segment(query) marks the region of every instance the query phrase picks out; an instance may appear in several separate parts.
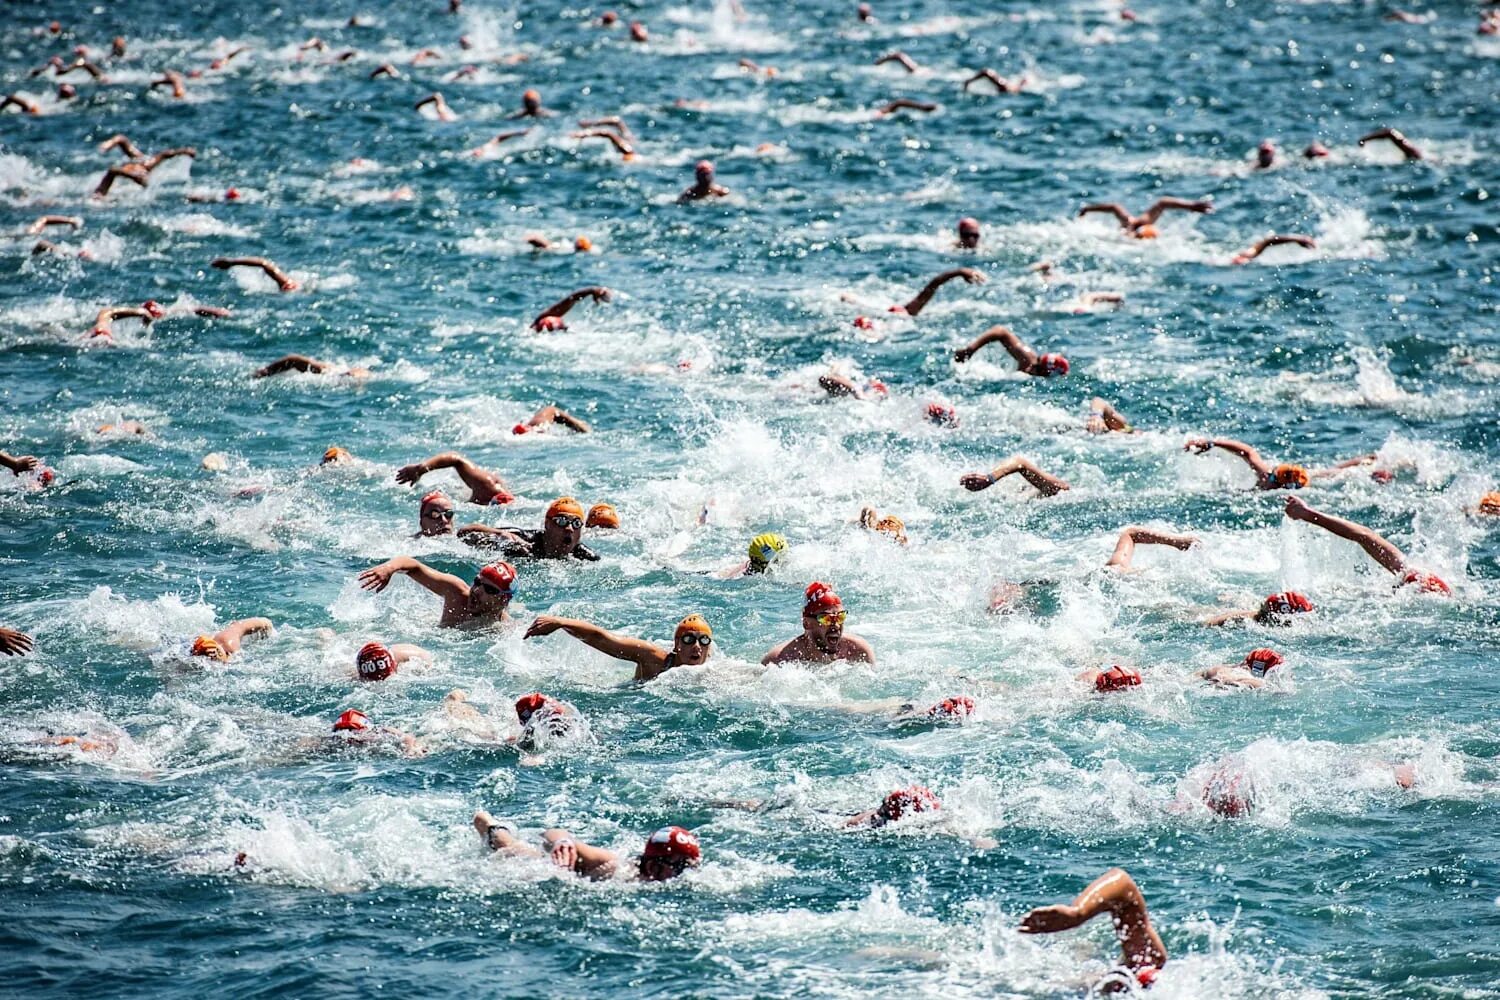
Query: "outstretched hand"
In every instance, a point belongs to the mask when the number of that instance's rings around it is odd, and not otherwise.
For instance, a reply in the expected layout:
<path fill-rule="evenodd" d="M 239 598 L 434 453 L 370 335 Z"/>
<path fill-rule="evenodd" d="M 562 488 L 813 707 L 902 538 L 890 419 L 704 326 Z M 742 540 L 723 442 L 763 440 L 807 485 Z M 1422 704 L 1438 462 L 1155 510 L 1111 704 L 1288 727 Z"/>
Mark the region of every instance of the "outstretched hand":
<path fill-rule="evenodd" d="M 575 869 L 578 859 L 578 853 L 576 843 L 567 837 L 556 841 L 552 846 L 550 857 L 551 862 L 557 867 L 569 870 Z"/>
<path fill-rule="evenodd" d="M 554 633 L 562 627 L 562 620 L 553 616 L 539 615 L 528 627 L 522 638 L 542 637 Z"/>
<path fill-rule="evenodd" d="M 1211 447 L 1211 443 L 1208 439 L 1197 438 L 1189 439 L 1184 445 L 1183 450 L 1199 454 L 1207 453 Z"/>
<path fill-rule="evenodd" d="M 1287 495 L 1285 502 L 1285 512 L 1287 516 L 1295 520 L 1307 520 L 1306 515 L 1310 512 L 1310 508 L 1301 498 L 1294 495 Z"/>
<path fill-rule="evenodd" d="M 984 284 L 987 280 L 984 274 L 976 269 L 968 268 L 958 268 L 957 274 L 970 284 Z"/>
<path fill-rule="evenodd" d="M 33 649 L 33 641 L 31 637 L 21 632 L 0 627 L 0 653 L 7 655 L 25 655 Z"/>
<path fill-rule="evenodd" d="M 359 575 L 358 579 L 363 589 L 377 593 L 383 591 L 389 584 L 395 572 L 382 564 L 363 571 Z"/>
<path fill-rule="evenodd" d="M 960 479 L 960 484 L 968 490 L 976 492 L 986 489 L 993 484 L 989 474 L 976 472 L 963 474 Z"/>
<path fill-rule="evenodd" d="M 395 478 L 398 483 L 409 484 L 416 484 L 428 471 L 424 463 L 418 462 L 403 467 L 397 470 Z"/>
<path fill-rule="evenodd" d="M 1077 914 L 1073 906 L 1060 904 L 1034 909 L 1024 917 L 1018 928 L 1020 932 L 1029 934 L 1054 932 L 1069 929 L 1078 925 Z"/>

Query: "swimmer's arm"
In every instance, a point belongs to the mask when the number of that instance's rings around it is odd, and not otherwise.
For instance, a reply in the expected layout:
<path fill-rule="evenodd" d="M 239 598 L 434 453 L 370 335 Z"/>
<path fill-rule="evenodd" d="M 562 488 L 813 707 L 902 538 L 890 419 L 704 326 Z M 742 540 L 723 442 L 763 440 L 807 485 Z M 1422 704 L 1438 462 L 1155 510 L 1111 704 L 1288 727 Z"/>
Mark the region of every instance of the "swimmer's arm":
<path fill-rule="evenodd" d="M 1358 142 L 1362 146 L 1368 142 L 1380 139 L 1385 139 L 1391 142 L 1410 160 L 1418 160 L 1423 159 L 1423 153 L 1416 147 L 1398 130 L 1391 128 L 1380 128 L 1360 138 Z"/>
<path fill-rule="evenodd" d="M 908 73 L 915 73 L 919 68 L 918 64 L 902 51 L 895 50 L 876 59 L 873 64 L 877 66 L 890 62 L 899 63 Z"/>
<path fill-rule="evenodd" d="M 480 468 L 458 453 L 441 453 L 423 461 L 406 466 L 396 472 L 396 482 L 415 485 L 425 475 L 435 470 L 451 468 L 470 489 L 478 493 L 499 493 L 505 491 L 501 477 Z"/>
<path fill-rule="evenodd" d="M 1399 574 L 1406 570 L 1406 558 L 1400 549 L 1377 532 L 1363 525 L 1315 510 L 1294 495 L 1286 499 L 1285 507 L 1287 516 L 1317 526 L 1341 538 L 1352 541 L 1359 545 L 1369 557 L 1394 574 Z"/>
<path fill-rule="evenodd" d="M 1132 430 L 1131 426 L 1111 404 L 1099 397 L 1095 397 L 1090 401 L 1091 413 L 1087 429 L 1092 433 L 1121 432 L 1128 432 Z"/>
<path fill-rule="evenodd" d="M 1123 869 L 1112 868 L 1094 881 L 1070 903 L 1033 909 L 1021 922 L 1019 929 L 1022 933 L 1052 933 L 1078 927 L 1101 913 L 1108 912 L 1112 919 L 1126 966 L 1133 969 L 1149 966 L 1162 967 L 1168 959 L 1167 951 L 1151 925 L 1145 901 L 1137 885 Z"/>
<path fill-rule="evenodd" d="M 576 304 L 586 298 L 591 298 L 596 302 L 608 302 L 611 298 L 610 290 L 601 286 L 591 286 L 571 293 L 549 307 L 537 316 L 532 325 L 535 330 L 542 319 L 553 316 L 562 317 Z"/>
<path fill-rule="evenodd" d="M 99 152 L 106 152 L 117 147 L 130 159 L 144 159 L 147 155 L 132 143 L 124 134 L 117 134 L 101 142 L 97 148 Z"/>
<path fill-rule="evenodd" d="M 1239 667 L 1232 665 L 1221 665 L 1200 670 L 1194 674 L 1196 678 L 1210 682 L 1221 687 L 1239 687 L 1255 689 L 1265 686 L 1263 679 L 1255 677 Z"/>
<path fill-rule="evenodd" d="M 1219 627 L 1234 622 L 1253 619 L 1258 612 L 1251 610 L 1237 610 L 1218 614 L 1204 620 L 1202 624 L 1207 627 Z"/>
<path fill-rule="evenodd" d="M 957 268 L 942 273 L 933 278 L 914 298 L 903 307 L 907 315 L 915 317 L 928 303 L 942 285 L 957 278 L 962 278 L 967 284 L 985 284 L 986 278 L 982 273 L 972 268 Z"/>
<path fill-rule="evenodd" d="M 558 407 L 552 406 L 552 421 L 559 423 L 576 433 L 584 434 L 592 432 L 589 424 Z"/>
<path fill-rule="evenodd" d="M 616 128 L 622 136 L 628 140 L 634 137 L 626 123 L 619 116 L 608 116 L 595 119 L 580 119 L 578 123 L 581 128 Z"/>
<path fill-rule="evenodd" d="M 547 635 L 560 630 L 610 657 L 636 664 L 638 680 L 648 680 L 660 673 L 664 667 L 666 653 L 654 644 L 632 637 L 618 635 L 583 620 L 541 615 L 529 626 L 523 638 L 529 638 Z"/>
<path fill-rule="evenodd" d="M 1009 93 L 1012 89 L 1009 84 L 992 69 L 986 68 L 978 71 L 964 82 L 962 89 L 966 92 L 972 84 L 980 80 L 986 80 L 992 83 L 997 89 L 999 93 Z"/>
<path fill-rule="evenodd" d="M 874 666 L 876 662 L 876 655 L 872 646 L 865 640 L 857 636 L 845 635 L 844 639 L 852 644 L 856 649 L 855 655 L 848 657 L 849 662 L 864 662 Z"/>
<path fill-rule="evenodd" d="M 1131 568 L 1135 549 L 1138 544 L 1158 544 L 1167 545 L 1185 551 L 1200 541 L 1194 536 L 1172 534 L 1135 526 L 1127 526 L 1119 535 L 1115 549 L 1105 567 L 1126 570 Z"/>
<path fill-rule="evenodd" d="M 35 469 L 40 462 L 35 456 L 25 455 L 13 456 L 0 450 L 0 464 L 9 469 L 16 475 Z"/>
<path fill-rule="evenodd" d="M 321 361 L 302 355 L 291 354 L 276 360 L 256 371 L 252 377 L 263 378 L 274 376 L 292 370 L 304 373 L 322 374 L 326 372 L 328 366 Z"/>
<path fill-rule="evenodd" d="M 98 66 L 80 57 L 77 61 L 56 73 L 58 77 L 65 76 L 75 71 L 80 70 L 84 71 L 97 81 L 104 79 L 104 73 Z"/>
<path fill-rule="evenodd" d="M 609 141 L 621 155 L 627 157 L 634 156 L 634 150 L 621 136 L 613 132 L 605 130 L 592 130 L 573 134 L 574 138 L 582 139 L 591 138 L 601 138 Z"/>
<path fill-rule="evenodd" d="M 848 817 L 843 826 L 848 828 L 879 825 L 878 821 L 879 815 L 878 810 L 868 810 Z"/>
<path fill-rule="evenodd" d="M 226 652 L 232 654 L 239 651 L 242 641 L 247 635 L 268 634 L 274 629 L 273 623 L 268 618 L 256 617 L 231 622 L 222 630 L 215 634 L 214 638 Z"/>
<path fill-rule="evenodd" d="M 851 397 L 857 399 L 863 398 L 859 389 L 853 381 L 847 377 L 831 373 L 826 373 L 818 378 L 819 385 L 831 397 Z"/>
<path fill-rule="evenodd" d="M 1037 354 L 1030 349 L 1011 331 L 1006 327 L 997 325 L 982 334 L 968 345 L 955 352 L 954 357 L 956 362 L 966 362 L 977 352 L 992 343 L 1000 343 L 1017 363 L 1020 370 L 1026 371 L 1037 362 Z"/>
<path fill-rule="evenodd" d="M 1123 228 L 1129 228 L 1133 219 L 1120 203 L 1097 203 L 1084 206 L 1078 211 L 1078 218 L 1093 213 L 1106 213 L 1115 216 Z"/>
<path fill-rule="evenodd" d="M 776 665 L 787 661 L 792 658 L 787 655 L 788 651 L 796 640 L 792 639 L 778 645 L 769 650 L 760 661 L 762 665 Z"/>
<path fill-rule="evenodd" d="M 1185 445 L 1183 450 L 1190 450 L 1201 454 L 1212 448 L 1218 448 L 1235 455 L 1244 461 L 1254 472 L 1259 480 L 1265 481 L 1271 476 L 1273 469 L 1252 446 L 1233 439 L 1191 439 Z"/>
<path fill-rule="evenodd" d="M 23 98 L 17 94 L 13 93 L 0 100 L 0 111 L 11 105 L 15 105 L 23 112 L 29 114 L 39 114 L 40 108 L 37 104 Z"/>
<path fill-rule="evenodd" d="M 1308 249 L 1316 249 L 1316 243 L 1313 238 L 1297 234 L 1275 234 L 1257 241 L 1250 249 L 1239 255 L 1239 259 L 1243 262 L 1257 258 L 1267 249 L 1273 246 L 1292 244 L 1298 245 Z"/>
<path fill-rule="evenodd" d="M 934 103 L 917 101 L 903 98 L 891 101 L 875 113 L 879 116 L 885 116 L 902 109 L 909 109 L 929 113 L 938 110 L 938 105 Z"/>
<path fill-rule="evenodd" d="M 529 546 L 524 540 L 509 530 L 478 524 L 462 526 L 456 530 L 456 536 L 469 545 L 478 548 L 497 548 L 503 543 L 512 543 Z"/>
<path fill-rule="evenodd" d="M 543 851 L 556 866 L 581 873 L 597 879 L 608 878 L 613 874 L 617 859 L 613 853 L 578 840 L 568 830 L 553 827 L 542 834 Z"/>
<path fill-rule="evenodd" d="M 1146 223 L 1155 223 L 1166 210 L 1179 210 L 1202 214 L 1208 214 L 1213 212 L 1212 202 L 1205 200 L 1190 201 L 1173 197 L 1164 197 L 1157 200 L 1146 212 L 1141 219 Z"/>
<path fill-rule="evenodd" d="M 196 158 L 196 150 L 191 147 L 178 147 L 163 151 L 147 159 L 144 164 L 148 171 L 153 170 L 163 162 L 169 159 L 180 157 Z"/>
<path fill-rule="evenodd" d="M 467 583 L 455 576 L 437 571 L 414 558 L 406 556 L 399 556 L 361 572 L 358 579 L 362 588 L 374 592 L 379 592 L 385 589 L 394 575 L 404 573 L 425 589 L 445 599 L 463 600 L 468 596 L 469 588 Z"/>
<path fill-rule="evenodd" d="M 24 633 L 6 628 L 0 626 L 0 653 L 7 655 L 25 655 L 33 649 L 33 641 L 31 637 Z"/>
<path fill-rule="evenodd" d="M 389 645 L 388 649 L 396 663 L 400 665 L 416 659 L 430 662 L 433 658 L 431 653 L 424 648 L 413 644 L 401 644 Z"/>
<path fill-rule="evenodd" d="M 83 220 L 78 217 L 74 217 L 55 215 L 43 215 L 31 223 L 24 232 L 28 235 L 36 235 L 42 233 L 48 226 L 68 226 L 75 230 L 83 228 Z"/>
<path fill-rule="evenodd" d="M 259 257 L 243 257 L 241 258 L 215 258 L 210 265 L 216 269 L 227 270 L 234 267 L 243 266 L 258 268 L 274 280 L 283 292 L 298 289 L 298 284 L 274 263 L 268 259 Z"/>
<path fill-rule="evenodd" d="M 581 544 L 576 546 L 571 553 L 572 557 L 585 561 L 600 561 L 601 557 L 592 550 Z"/>
<path fill-rule="evenodd" d="M 1045 498 L 1070 489 L 1070 485 L 1064 480 L 1043 471 L 1033 463 L 1021 456 L 1013 456 L 987 473 L 970 473 L 961 478 L 960 483 L 972 491 L 979 491 L 1010 475 L 1018 473 Z"/>

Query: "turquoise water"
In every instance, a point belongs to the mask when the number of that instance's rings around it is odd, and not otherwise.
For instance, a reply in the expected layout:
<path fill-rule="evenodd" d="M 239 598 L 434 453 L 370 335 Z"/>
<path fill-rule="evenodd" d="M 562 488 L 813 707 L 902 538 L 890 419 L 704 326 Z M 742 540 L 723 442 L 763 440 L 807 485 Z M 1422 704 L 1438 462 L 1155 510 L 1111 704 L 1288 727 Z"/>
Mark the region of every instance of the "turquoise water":
<path fill-rule="evenodd" d="M 0 991 L 11 995 L 418 994 L 673 996 L 1078 996 L 1117 954 L 1105 926 L 1043 940 L 1014 933 L 1019 917 L 1119 863 L 1141 882 L 1173 960 L 1151 992 L 1159 997 L 1500 996 L 1499 729 L 1500 530 L 1463 513 L 1497 483 L 1497 43 L 1474 33 L 1474 8 L 1445 3 L 1427 25 L 1387 24 L 1370 4 L 1141 3 L 1130 25 L 1109 4 L 876 4 L 879 24 L 860 26 L 850 5 L 634 6 L 650 44 L 588 26 L 597 8 L 424 2 L 309 12 L 167 1 L 144 5 L 11 5 L 0 31 L 3 86 L 43 99 L 43 115 L 0 117 L 0 228 L 13 235 L 44 211 L 85 216 L 81 233 L 50 232 L 62 254 L 32 257 L 33 236 L 0 239 L 0 448 L 43 456 L 60 474 L 47 491 L 0 475 L 0 623 L 35 634 L 36 655 L 0 662 Z M 516 615 L 571 614 L 661 642 L 690 610 L 710 618 L 717 642 L 711 664 L 632 688 L 626 668 L 564 638 L 438 631 L 436 602 L 405 579 L 367 596 L 355 573 L 403 552 L 468 578 L 482 560 L 453 540 L 412 539 L 419 492 L 393 482 L 394 468 L 450 448 L 502 472 L 520 499 L 499 522 L 533 524 L 557 494 L 616 503 L 625 528 L 589 537 L 600 564 L 523 564 Z M 1377 449 L 1397 478 L 1383 487 L 1358 470 L 1311 486 L 1309 503 L 1374 526 L 1456 585 L 1451 602 L 1400 591 L 1354 547 L 1290 522 L 1232 458 L 1183 455 L 1186 436 L 1242 437 L 1273 458 L 1318 466 Z M 468 821 L 475 808 L 634 854 L 654 827 L 679 822 L 703 838 L 705 865 L 677 883 L 589 885 L 483 855 Z M 833 580 L 879 665 L 760 668 L 763 651 L 796 633 L 802 587 Z M 503 736 L 514 697 L 538 688 L 579 706 L 589 731 L 529 755 L 451 722 L 440 699 L 462 687 Z M 1074 364 L 1066 380 L 1023 380 L 994 352 L 957 367 L 951 350 L 998 321 Z M 332 718 L 354 706 L 427 741 L 427 757 L 318 751 Z M 1165 217 L 1158 240 L 1131 242 L 1078 206 L 1116 198 L 1137 211 L 1161 194 L 1213 198 L 1214 215 Z M 1320 605 L 1291 629 L 1203 630 L 1197 619 L 1291 585 Z M 63 105 L 27 71 L 81 43 L 99 54 L 118 33 L 129 53 Z M 193 144 L 199 153 L 91 202 L 115 131 L 150 151 Z M 248 614 L 272 617 L 277 632 L 219 668 L 184 662 L 190 636 Z M 844 832 L 840 820 L 913 781 L 942 796 L 940 815 L 875 832 Z M 1271 643 L 1289 657 L 1267 692 L 1208 691 L 1191 674 Z M 957 478 L 1019 451 L 1074 485 L 1044 502 L 1012 482 L 966 494 Z M 1196 533 L 1199 551 L 1141 551 L 1138 575 L 1106 577 L 1098 569 L 1128 522 Z M 371 638 L 423 644 L 436 661 L 376 686 L 353 682 L 353 652 Z M 1246 773 L 1261 801 L 1253 817 L 1224 821 L 1198 804 L 1207 777 L 1225 764 Z M 559 113 L 489 158 L 465 154 L 501 129 L 529 86 Z M 761 530 L 785 532 L 792 549 L 771 577 L 717 580 Z M 563 293 L 592 283 L 616 290 L 613 303 L 575 308 L 568 334 L 531 334 L 529 320 Z M 577 117 L 623 114 L 637 134 L 637 161 L 568 137 Z M 249 374 L 289 350 L 374 369 L 370 380 Z M 121 320 L 111 347 L 84 342 L 97 310 L 152 297 L 173 313 L 148 328 Z M 963 726 L 901 727 L 891 708 L 965 693 L 980 707 Z M 936 272 L 964 264 L 986 273 L 984 286 L 948 285 L 915 322 L 885 317 Z M 888 402 L 826 401 L 814 385 L 830 366 L 887 382 Z M 594 423 L 594 435 L 511 435 L 511 426 L 552 401 Z M 1000 580 L 1053 580 L 1031 614 L 987 616 L 988 588 Z M 269 255 L 306 285 L 285 296 L 258 275 L 209 269 L 215 255 Z M 164 68 L 199 69 L 240 44 L 252 49 L 173 100 L 146 87 Z M 1099 698 L 1074 675 L 1116 661 L 1142 669 L 1140 691 Z M 1093 394 L 1112 400 L 1144 432 L 1100 439 L 1081 430 Z M 713 204 L 673 204 L 705 155 L 733 195 Z M 1379 125 L 1398 126 L 1429 155 L 1419 164 L 1354 140 Z M 866 503 L 904 518 L 913 541 L 900 549 L 854 523 Z M 1234 268 L 1230 256 L 1271 230 L 1317 239 Z M 958 87 L 982 65 L 1032 81 L 1021 96 Z M 119 744 L 112 755 L 46 744 L 47 733 L 95 733 Z M 978 253 L 955 251 L 951 228 L 965 214 L 986 226 Z M 871 116 L 901 95 L 942 104 L 935 116 Z M 460 118 L 436 123 L 411 108 L 436 88 Z M 870 61 L 897 46 L 925 67 L 915 76 Z M 1122 307 L 1076 311 L 1088 291 L 1123 292 Z M 956 430 L 921 418 L 930 400 L 957 406 Z M 1263 138 L 1284 149 L 1276 170 L 1249 169 Z M 127 417 L 149 425 L 144 437 L 94 432 Z M 233 308 L 224 321 L 180 315 L 196 303 Z M 1316 137 L 1334 156 L 1309 166 L 1296 154 Z M 1390 762 L 1415 765 L 1410 792 L 1390 781 Z M 318 470 L 333 443 L 357 461 Z M 446 53 L 437 65 L 409 65 L 424 45 Z M 388 60 L 406 79 L 368 80 Z"/>

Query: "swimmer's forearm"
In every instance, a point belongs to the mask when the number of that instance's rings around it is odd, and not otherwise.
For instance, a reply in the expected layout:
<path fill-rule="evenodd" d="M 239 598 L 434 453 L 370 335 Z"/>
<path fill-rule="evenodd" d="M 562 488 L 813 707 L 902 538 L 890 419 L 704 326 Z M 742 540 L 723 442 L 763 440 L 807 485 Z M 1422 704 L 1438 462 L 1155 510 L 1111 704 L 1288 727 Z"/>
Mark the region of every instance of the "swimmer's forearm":
<path fill-rule="evenodd" d="M 1209 443 L 1210 447 L 1218 448 L 1235 455 L 1243 460 L 1258 474 L 1263 476 L 1269 474 L 1271 470 L 1255 448 L 1244 443 L 1233 439 L 1211 439 Z"/>

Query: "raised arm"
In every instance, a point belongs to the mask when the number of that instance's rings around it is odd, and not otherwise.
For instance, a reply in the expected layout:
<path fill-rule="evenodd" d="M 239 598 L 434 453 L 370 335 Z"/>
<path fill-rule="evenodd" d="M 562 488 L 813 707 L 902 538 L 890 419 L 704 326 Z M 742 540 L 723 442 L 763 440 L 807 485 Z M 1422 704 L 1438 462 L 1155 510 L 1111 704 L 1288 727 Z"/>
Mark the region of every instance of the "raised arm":
<path fill-rule="evenodd" d="M 898 110 L 907 109 L 929 113 L 936 111 L 939 106 L 934 103 L 917 101 L 904 98 L 891 101 L 875 113 L 879 116 L 885 116 L 893 113 Z"/>
<path fill-rule="evenodd" d="M 118 148 L 130 159 L 143 159 L 148 155 L 137 147 L 123 134 L 115 134 L 99 144 L 97 148 L 99 152 L 106 152 L 112 149 Z"/>
<path fill-rule="evenodd" d="M 1136 546 L 1143 544 L 1159 544 L 1166 545 L 1185 551 L 1200 541 L 1194 536 L 1173 534 L 1135 526 L 1130 526 L 1122 530 L 1113 553 L 1104 566 L 1125 571 L 1131 568 Z"/>
<path fill-rule="evenodd" d="M 1341 538 L 1355 542 L 1375 561 L 1394 574 L 1400 574 L 1407 569 L 1407 559 L 1399 548 L 1371 529 L 1357 523 L 1318 511 L 1310 507 L 1298 497 L 1288 495 L 1285 505 L 1285 512 L 1288 517 L 1319 527 Z"/>
<path fill-rule="evenodd" d="M 1245 443 L 1231 439 L 1191 439 L 1184 444 L 1184 450 L 1199 454 L 1203 454 L 1215 447 L 1240 457 L 1254 472 L 1259 479 L 1264 480 L 1272 476 L 1273 467 L 1261 457 L 1257 450 Z"/>
<path fill-rule="evenodd" d="M 1288 244 L 1295 244 L 1310 249 L 1316 249 L 1316 241 L 1308 236 L 1294 234 L 1274 234 L 1258 241 L 1248 249 L 1236 255 L 1233 260 L 1236 264 L 1243 264 L 1258 257 L 1267 249 L 1273 246 Z"/>
<path fill-rule="evenodd" d="M 214 638 L 225 651 L 230 654 L 238 652 L 244 638 L 249 635 L 270 633 L 273 629 L 273 624 L 269 619 L 262 617 L 255 617 L 230 622 L 226 627 L 215 634 Z"/>
<path fill-rule="evenodd" d="M 1096 203 L 1083 206 L 1078 213 L 1078 218 L 1090 214 L 1103 213 L 1113 215 L 1119 222 L 1122 227 L 1129 228 L 1133 220 L 1131 216 L 1120 203 Z"/>
<path fill-rule="evenodd" d="M 258 257 L 240 257 L 236 258 L 215 258 L 210 265 L 217 269 L 228 270 L 234 267 L 251 267 L 260 269 L 275 281 L 283 292 L 289 292 L 300 288 L 299 284 L 289 276 L 273 262 L 266 258 Z"/>
<path fill-rule="evenodd" d="M 966 489 L 977 492 L 985 489 L 1007 476 L 1018 473 L 1045 498 L 1070 489 L 1070 485 L 1064 480 L 1043 471 L 1025 457 L 1013 456 L 987 473 L 968 473 L 961 477 L 960 482 Z"/>
<path fill-rule="evenodd" d="M 1368 142 L 1383 139 L 1390 141 L 1401 151 L 1408 160 L 1418 160 L 1423 159 L 1423 153 L 1408 140 L 1400 131 L 1393 128 L 1380 128 L 1358 139 L 1359 145 L 1363 146 Z"/>
<path fill-rule="evenodd" d="M 140 307 L 117 306 L 103 308 L 96 316 L 96 326 L 102 326 L 107 327 L 117 320 L 128 318 L 135 318 L 141 320 L 143 324 L 149 325 L 154 319 L 152 312 Z"/>
<path fill-rule="evenodd" d="M 92 195 L 101 198 L 108 194 L 115 181 L 122 178 L 129 180 L 139 186 L 143 187 L 147 186 L 149 171 L 139 162 L 132 161 L 119 166 L 108 168 Z"/>
<path fill-rule="evenodd" d="M 328 366 L 324 363 L 306 356 L 294 354 L 290 354 L 276 360 L 256 371 L 253 377 L 262 378 L 274 376 L 292 370 L 305 373 L 322 374 L 326 372 Z"/>
<path fill-rule="evenodd" d="M 505 492 L 502 478 L 479 467 L 457 453 L 441 453 L 421 462 L 406 466 L 396 472 L 396 481 L 415 485 L 426 473 L 450 467 L 473 492 L 483 494 L 497 494 Z"/>
<path fill-rule="evenodd" d="M 962 89 L 966 92 L 972 84 L 981 80 L 985 80 L 993 84 L 999 93 L 1012 93 L 1012 86 L 994 70 L 989 68 L 983 68 L 964 81 Z"/>
<path fill-rule="evenodd" d="M 1123 869 L 1112 868 L 1086 887 L 1071 903 L 1033 909 L 1021 922 L 1019 929 L 1023 934 L 1052 933 L 1078 927 L 1101 913 L 1110 914 L 1126 966 L 1132 970 L 1149 968 L 1160 969 L 1168 960 L 1167 951 L 1151 924 L 1146 904 L 1138 886 Z"/>
<path fill-rule="evenodd" d="M 467 597 L 469 590 L 467 583 L 455 576 L 435 570 L 413 557 L 400 556 L 363 571 L 358 576 L 361 588 L 379 593 L 385 589 L 395 574 L 404 573 L 424 588 L 446 600 L 450 599 L 461 600 Z"/>
<path fill-rule="evenodd" d="M 635 152 L 628 142 L 621 136 L 611 131 L 599 129 L 571 134 L 575 138 L 581 139 L 594 138 L 601 138 L 609 141 L 624 158 L 631 158 L 635 157 Z"/>
<path fill-rule="evenodd" d="M 1172 210 L 1178 210 L 1201 214 L 1208 214 L 1213 212 L 1212 203 L 1206 200 L 1191 201 L 1172 197 L 1164 197 L 1157 200 L 1144 214 L 1141 219 L 1144 223 L 1151 224 L 1156 222 L 1165 211 Z"/>
<path fill-rule="evenodd" d="M 638 679 L 644 679 L 643 674 L 656 675 L 666 663 L 667 651 L 653 644 L 633 637 L 618 635 L 583 620 L 541 615 L 527 629 L 524 638 L 544 636 L 560 630 L 608 656 L 635 664 Z"/>
<path fill-rule="evenodd" d="M 3 112 L 5 108 L 13 105 L 23 113 L 35 115 L 40 113 L 39 105 L 22 97 L 18 94 L 12 93 L 0 100 L 0 112 Z"/>
<path fill-rule="evenodd" d="M 75 71 L 84 71 L 96 81 L 103 80 L 105 75 L 98 66 L 81 57 L 69 66 L 56 72 L 57 77 L 65 76 Z"/>
<path fill-rule="evenodd" d="M 27 455 L 14 456 L 0 450 L 0 464 L 18 476 L 23 472 L 31 471 L 38 466 L 39 461 L 35 456 Z"/>
<path fill-rule="evenodd" d="M 536 317 L 532 324 L 532 330 L 542 330 L 545 325 L 544 320 L 550 317 L 562 318 L 579 302 L 586 298 L 591 298 L 596 302 L 608 302 L 611 298 L 610 290 L 601 286 L 591 286 L 571 293 L 549 307 Z"/>
<path fill-rule="evenodd" d="M 581 128 L 589 129 L 596 128 L 612 128 L 618 131 L 627 140 L 634 139 L 633 135 L 627 124 L 619 116 L 607 116 L 594 119 L 580 119 L 578 123 Z"/>
<path fill-rule="evenodd" d="M 163 151 L 145 160 L 144 165 L 148 172 L 153 170 L 162 163 L 173 158 L 181 157 L 196 158 L 196 150 L 191 147 L 178 147 Z"/>
<path fill-rule="evenodd" d="M 919 68 L 917 63 L 901 50 L 895 50 L 876 59 L 873 64 L 877 66 L 890 62 L 895 62 L 899 64 L 909 73 L 915 73 Z"/>
<path fill-rule="evenodd" d="M 1027 370 L 1037 363 L 1038 356 L 1019 339 L 1014 333 L 1004 326 L 997 325 L 989 329 L 968 345 L 955 352 L 954 360 L 961 363 L 970 359 L 978 351 L 992 343 L 1001 343 L 1016 362 L 1021 370 Z"/>
<path fill-rule="evenodd" d="M 943 272 L 935 277 L 909 302 L 902 308 L 907 315 L 915 317 L 927 305 L 941 286 L 957 278 L 962 278 L 967 284 L 985 284 L 986 278 L 982 273 L 972 268 L 958 268 Z"/>
<path fill-rule="evenodd" d="M 43 215 L 32 222 L 24 232 L 28 235 L 36 235 L 43 232 L 47 228 L 51 226 L 68 226 L 75 230 L 81 229 L 83 225 L 83 218 L 57 215 Z"/>
<path fill-rule="evenodd" d="M 526 426 L 537 427 L 543 427 L 555 423 L 561 424 L 573 431 L 581 434 L 590 432 L 592 428 L 584 421 L 575 417 L 560 407 L 550 404 L 539 409 L 528 421 Z"/>

